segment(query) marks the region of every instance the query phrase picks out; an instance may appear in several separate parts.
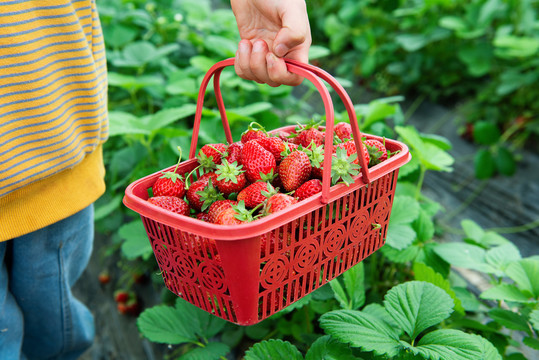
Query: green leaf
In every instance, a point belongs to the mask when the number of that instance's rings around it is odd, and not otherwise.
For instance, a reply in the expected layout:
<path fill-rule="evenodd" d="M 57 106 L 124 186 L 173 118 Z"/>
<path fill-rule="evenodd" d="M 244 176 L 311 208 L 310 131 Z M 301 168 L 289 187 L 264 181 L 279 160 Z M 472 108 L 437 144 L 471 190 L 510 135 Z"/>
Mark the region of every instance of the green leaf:
<path fill-rule="evenodd" d="M 487 264 L 485 259 L 486 251 L 480 247 L 464 243 L 454 242 L 440 244 L 434 250 L 440 257 L 453 266 L 458 267 L 477 270 L 488 273 L 494 273 L 496 270 L 491 265 Z"/>
<path fill-rule="evenodd" d="M 177 298 L 175 306 L 178 312 L 181 312 L 184 317 L 183 319 L 195 333 L 202 337 L 207 339 L 215 336 L 223 329 L 226 324 L 226 321 L 207 312 L 181 298 Z"/>
<path fill-rule="evenodd" d="M 467 219 L 466 219 L 461 222 L 461 225 L 467 237 L 474 240 L 478 243 L 480 243 L 485 233 L 484 231 L 478 224 L 471 220 Z"/>
<path fill-rule="evenodd" d="M 144 310 L 137 319 L 137 326 L 142 335 L 153 342 L 168 344 L 195 343 L 198 339 L 186 316 L 176 308 L 164 305 L 160 305 Z"/>
<path fill-rule="evenodd" d="M 494 308 L 489 311 L 489 315 L 493 320 L 509 329 L 521 331 L 525 332 L 530 333 L 530 329 L 528 325 L 526 317 L 512 311 L 499 308 Z"/>
<path fill-rule="evenodd" d="M 539 331 L 539 309 L 534 309 L 530 314 L 530 321 L 532 325 L 536 331 Z"/>
<path fill-rule="evenodd" d="M 144 118 L 143 121 L 146 125 L 144 126 L 152 131 L 158 130 L 172 124 L 178 120 L 194 115 L 197 107 L 193 104 L 186 104 L 180 107 L 168 108 L 159 111 L 156 113 Z"/>
<path fill-rule="evenodd" d="M 423 162 L 427 169 L 437 171 L 452 172 L 452 166 L 454 162 L 454 158 L 448 153 L 440 148 L 436 145 L 432 143 L 425 143 L 424 146 Z"/>
<path fill-rule="evenodd" d="M 358 358 L 353 355 L 351 349 L 345 344 L 341 343 L 327 335 L 319 338 L 310 346 L 305 356 L 305 360 L 358 360 Z"/>
<path fill-rule="evenodd" d="M 529 297 L 522 293 L 518 288 L 513 285 L 509 284 L 501 284 L 492 287 L 481 293 L 480 298 L 484 299 L 497 300 L 511 301 L 516 302 L 529 302 Z"/>
<path fill-rule="evenodd" d="M 505 271 L 508 276 L 517 283 L 520 289 L 526 292 L 530 296 L 536 299 L 539 298 L 539 276 L 536 275 L 539 274 L 539 260 L 535 259 L 523 259 L 519 261 L 514 262 L 507 266 Z"/>
<path fill-rule="evenodd" d="M 486 263 L 501 271 L 505 270 L 509 263 L 520 260 L 521 256 L 519 251 L 517 247 L 511 243 L 508 243 L 503 245 L 494 247 L 486 252 L 485 259 Z M 503 274 L 499 275 L 502 276 Z"/>
<path fill-rule="evenodd" d="M 481 306 L 481 302 L 478 300 L 474 294 L 465 288 L 461 287 L 454 287 L 453 289 L 461 304 L 466 311 L 477 312 Z"/>
<path fill-rule="evenodd" d="M 141 257 L 146 260 L 153 255 L 153 250 L 141 220 L 138 219 L 129 223 L 122 225 L 118 231 L 118 235 L 125 240 L 121 246 L 122 253 L 127 259 L 132 260 Z"/>
<path fill-rule="evenodd" d="M 418 50 L 424 47 L 428 43 L 428 39 L 422 34 L 404 34 L 395 36 L 395 41 L 404 49 L 409 52 L 413 52 Z"/>
<path fill-rule="evenodd" d="M 419 216 L 420 206 L 417 200 L 409 196 L 396 196 L 393 202 L 390 219 L 390 223 L 397 224 L 408 224 L 412 222 Z"/>
<path fill-rule="evenodd" d="M 352 310 L 361 307 L 365 302 L 364 270 L 364 264 L 361 262 L 348 270 L 341 276 L 333 280 L 329 283 L 341 307 L 342 308 Z M 344 285 L 344 288 L 341 284 L 341 280 Z"/>
<path fill-rule="evenodd" d="M 416 233 L 410 224 L 395 224 L 390 222 L 388 229 L 386 240 L 386 244 L 391 247 L 398 250 L 402 250 L 410 246 L 417 237 Z"/>
<path fill-rule="evenodd" d="M 473 129 L 473 137 L 475 141 L 479 144 L 484 145 L 492 145 L 498 142 L 500 138 L 501 134 L 499 129 L 496 124 L 489 121 L 480 121 L 475 123 Z"/>
<path fill-rule="evenodd" d="M 479 344 L 481 351 L 482 355 L 481 359 L 484 360 L 502 360 L 502 356 L 499 353 L 497 349 L 491 342 L 479 335 L 473 334 L 469 334 L 473 337 L 479 342 Z"/>
<path fill-rule="evenodd" d="M 441 149 L 446 151 L 452 149 L 452 145 L 450 141 L 446 138 L 440 135 L 434 134 L 421 134 L 420 136 L 422 140 L 426 143 L 430 143 Z"/>
<path fill-rule="evenodd" d="M 149 135 L 151 131 L 145 127 L 148 127 L 138 118 L 130 113 L 118 111 L 109 111 L 109 136 L 111 137 L 119 135 L 134 134 L 140 134 Z"/>
<path fill-rule="evenodd" d="M 417 347 L 409 347 L 414 354 L 419 355 L 426 359 L 468 360 L 484 359 L 483 354 L 484 349 L 482 344 L 473 336 L 458 330 L 446 329 L 432 331 L 421 338 Z"/>
<path fill-rule="evenodd" d="M 386 309 L 389 313 L 400 325 L 409 336 L 414 339 L 423 331 L 430 327 L 435 325 L 446 319 L 453 311 L 454 304 L 452 299 L 445 291 L 434 285 L 426 282 L 416 281 L 411 281 L 396 286 L 389 290 L 385 296 L 384 303 Z"/>
<path fill-rule="evenodd" d="M 331 52 L 328 48 L 318 45 L 312 45 L 309 49 L 309 60 L 312 60 L 321 58 L 326 56 L 330 54 Z"/>
<path fill-rule="evenodd" d="M 390 357 L 396 356 L 402 348 L 399 338 L 399 333 L 400 329 L 389 325 L 381 319 L 369 313 L 351 310 L 338 310 L 323 314 L 320 318 L 320 324 L 327 334 L 340 341 L 345 343 L 349 343 L 352 347 L 357 347 L 368 352 L 373 351 L 379 355 L 386 355 Z"/>
<path fill-rule="evenodd" d="M 197 347 L 184 354 L 177 359 L 180 360 L 217 360 L 221 359 L 227 355 L 230 351 L 229 346 L 223 343 L 217 342 L 211 342 L 203 347 Z"/>
<path fill-rule="evenodd" d="M 500 35 L 495 37 L 493 44 L 498 48 L 497 55 L 504 58 L 518 58 L 529 57 L 535 55 L 539 50 L 539 39 L 532 37 L 521 37 L 510 35 Z"/>
<path fill-rule="evenodd" d="M 507 148 L 503 147 L 499 147 L 497 152 L 497 156 L 495 157 L 496 167 L 499 173 L 507 176 L 511 176 L 515 174 L 516 170 L 516 163 L 515 159 L 513 155 Z"/>
<path fill-rule="evenodd" d="M 209 35 L 204 38 L 204 44 L 205 48 L 225 58 L 228 57 L 234 57 L 236 52 L 238 48 L 238 42 L 227 37 L 220 36 L 216 35 Z"/>
<path fill-rule="evenodd" d="M 292 344 L 289 342 L 280 340 L 272 339 L 270 340 L 264 341 L 257 343 L 250 348 L 245 354 L 245 360 L 256 360 L 279 359 L 299 360 L 303 360 L 303 357 L 299 350 Z"/>
<path fill-rule="evenodd" d="M 397 249 L 390 246 L 383 246 L 381 249 L 382 253 L 391 261 L 398 263 L 405 263 L 412 260 L 416 258 L 420 252 L 420 247 L 418 246 L 412 245 L 407 247 L 402 250 Z"/>
<path fill-rule="evenodd" d="M 423 243 L 431 240 L 434 236 L 435 231 L 434 224 L 431 216 L 425 211 L 421 208 L 418 219 L 414 223 L 414 229 L 417 235 L 418 241 Z"/>
<path fill-rule="evenodd" d="M 523 343 L 527 346 L 533 349 L 538 350 L 539 350 L 539 340 L 535 338 L 530 337 L 526 337 L 523 339 Z"/>
<path fill-rule="evenodd" d="M 460 314 L 464 315 L 465 311 L 460 301 L 451 287 L 449 280 L 445 279 L 441 274 L 437 273 L 430 267 L 422 263 L 417 262 L 413 264 L 414 278 L 419 281 L 424 281 L 435 285 L 445 291 L 452 299 L 454 303 L 454 310 Z"/>
<path fill-rule="evenodd" d="M 94 221 L 97 221 L 106 217 L 119 208 L 120 204 L 122 203 L 123 195 L 117 195 L 114 197 L 109 201 L 103 205 L 100 205 L 98 208 L 96 205 L 94 212 Z"/>

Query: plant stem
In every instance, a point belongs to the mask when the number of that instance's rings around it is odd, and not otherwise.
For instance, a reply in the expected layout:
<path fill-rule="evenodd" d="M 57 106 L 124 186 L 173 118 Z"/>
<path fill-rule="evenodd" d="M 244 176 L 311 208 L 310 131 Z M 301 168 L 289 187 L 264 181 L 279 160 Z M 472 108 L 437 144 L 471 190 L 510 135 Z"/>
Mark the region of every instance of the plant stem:
<path fill-rule="evenodd" d="M 421 191 L 423 184 L 425 178 L 426 170 L 425 166 L 422 164 L 420 166 L 420 172 L 418 181 L 416 189 L 415 199 L 418 200 L 420 199 L 421 195 Z"/>

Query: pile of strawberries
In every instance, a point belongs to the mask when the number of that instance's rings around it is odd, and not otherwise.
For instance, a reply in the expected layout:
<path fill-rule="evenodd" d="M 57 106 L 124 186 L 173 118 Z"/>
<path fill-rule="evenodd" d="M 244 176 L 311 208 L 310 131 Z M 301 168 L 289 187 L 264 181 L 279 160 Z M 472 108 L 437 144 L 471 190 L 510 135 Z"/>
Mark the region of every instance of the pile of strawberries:
<path fill-rule="evenodd" d="M 283 132 L 269 133 L 259 124 L 251 123 L 239 141 L 228 145 L 220 143 L 204 145 L 197 154 L 198 167 L 189 173 L 183 174 L 176 173 L 178 165 L 174 171 L 166 172 L 152 185 L 153 196 L 147 200 L 152 204 L 178 214 L 194 217 L 202 221 L 224 225 L 234 225 L 252 221 L 279 211 L 321 192 L 324 154 L 324 128 L 314 121 L 307 125 L 299 125 L 290 133 Z M 342 122 L 335 125 L 334 138 L 332 147 L 331 186 L 340 183 L 350 184 L 359 173 L 360 167 L 350 124 Z M 366 162 L 370 166 L 383 162 L 388 158 L 388 152 L 383 143 L 377 140 L 362 140 Z"/>

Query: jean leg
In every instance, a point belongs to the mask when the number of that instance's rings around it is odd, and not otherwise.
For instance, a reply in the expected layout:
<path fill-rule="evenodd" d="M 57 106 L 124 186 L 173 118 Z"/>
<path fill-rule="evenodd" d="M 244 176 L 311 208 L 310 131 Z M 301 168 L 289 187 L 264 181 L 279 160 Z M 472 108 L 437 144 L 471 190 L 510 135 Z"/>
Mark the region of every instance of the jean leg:
<path fill-rule="evenodd" d="M 30 359 L 75 359 L 91 346 L 95 332 L 93 315 L 84 305 L 73 296 L 71 289 L 86 267 L 92 252 L 94 231 L 93 224 L 93 205 L 74 215 L 33 233 L 14 239 L 13 248 L 13 264 L 11 274 L 11 291 L 24 315 L 24 329 L 23 352 Z"/>
<path fill-rule="evenodd" d="M 9 281 L 8 268 L 6 264 L 6 252 L 10 251 L 10 243 L 7 241 L 0 243 L 0 359 L 11 360 L 18 360 L 21 356 L 21 350 L 23 338 L 23 317 L 20 309 L 9 290 Z"/>

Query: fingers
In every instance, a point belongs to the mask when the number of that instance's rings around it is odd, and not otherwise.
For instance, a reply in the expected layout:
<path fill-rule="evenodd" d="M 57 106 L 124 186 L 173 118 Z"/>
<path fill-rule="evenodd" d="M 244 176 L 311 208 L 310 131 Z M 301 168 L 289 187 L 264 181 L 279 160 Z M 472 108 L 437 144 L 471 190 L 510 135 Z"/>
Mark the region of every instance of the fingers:
<path fill-rule="evenodd" d="M 302 76 L 288 72 L 286 64 L 283 58 L 279 58 L 270 52 L 266 56 L 266 61 L 268 65 L 267 69 L 269 78 L 275 83 L 280 84 L 295 86 L 299 85 L 303 80 Z"/>
<path fill-rule="evenodd" d="M 274 87 L 278 86 L 282 83 L 273 81 L 268 72 L 268 65 L 266 61 L 266 57 L 269 52 L 269 49 L 265 41 L 261 40 L 257 40 L 252 44 L 247 40 L 242 40 L 239 45 L 237 55 L 236 53 L 235 67 L 236 73 L 241 77 L 248 80 L 253 80 L 260 83 L 265 83 Z"/>

